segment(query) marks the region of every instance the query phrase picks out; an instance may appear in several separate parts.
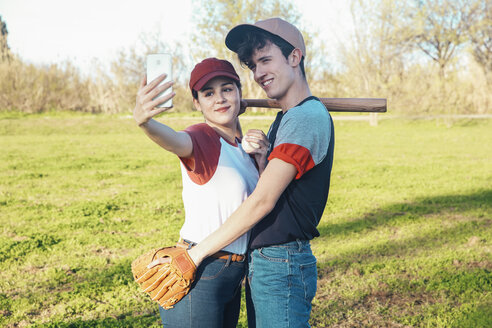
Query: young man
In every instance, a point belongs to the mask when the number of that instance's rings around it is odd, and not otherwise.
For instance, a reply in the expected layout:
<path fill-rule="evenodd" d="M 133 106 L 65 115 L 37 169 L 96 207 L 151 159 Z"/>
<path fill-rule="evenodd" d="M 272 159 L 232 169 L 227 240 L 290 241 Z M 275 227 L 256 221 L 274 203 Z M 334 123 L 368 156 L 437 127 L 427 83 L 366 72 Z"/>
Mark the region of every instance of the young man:
<path fill-rule="evenodd" d="M 248 275 L 257 327 L 307 327 L 311 310 L 311 302 L 316 292 L 317 279 L 316 260 L 310 248 L 310 240 L 320 235 L 317 228 L 326 204 L 329 189 L 334 147 L 334 131 L 331 116 L 321 102 L 311 94 L 304 72 L 305 45 L 302 35 L 296 27 L 278 18 L 272 18 L 251 24 L 244 24 L 234 27 L 226 37 L 226 46 L 237 53 L 240 60 L 252 70 L 255 80 L 264 90 L 269 98 L 277 100 L 282 108 L 268 134 L 270 145 L 267 165 L 259 180 L 255 190 L 221 227 L 189 252 L 196 265 L 251 229 Z"/>

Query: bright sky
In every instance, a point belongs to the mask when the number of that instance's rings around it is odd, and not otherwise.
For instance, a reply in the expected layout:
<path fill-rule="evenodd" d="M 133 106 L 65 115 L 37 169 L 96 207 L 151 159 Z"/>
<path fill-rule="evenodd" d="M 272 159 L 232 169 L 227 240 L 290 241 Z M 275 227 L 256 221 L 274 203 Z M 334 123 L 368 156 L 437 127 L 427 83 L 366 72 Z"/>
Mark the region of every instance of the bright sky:
<path fill-rule="evenodd" d="M 13 52 L 21 56 L 24 60 L 35 63 L 51 63 L 69 60 L 82 69 L 88 68 L 94 57 L 104 63 L 110 62 L 119 49 L 133 46 L 141 35 L 159 28 L 163 33 L 164 41 L 172 43 L 174 39 L 189 38 L 193 0 L 21 0 L 0 0 L 0 15 L 7 25 L 9 46 Z M 336 40 L 344 37 L 350 30 L 351 20 L 348 8 L 349 0 L 293 0 L 303 15 L 303 25 L 309 29 L 320 29 L 321 41 L 333 46 Z"/>

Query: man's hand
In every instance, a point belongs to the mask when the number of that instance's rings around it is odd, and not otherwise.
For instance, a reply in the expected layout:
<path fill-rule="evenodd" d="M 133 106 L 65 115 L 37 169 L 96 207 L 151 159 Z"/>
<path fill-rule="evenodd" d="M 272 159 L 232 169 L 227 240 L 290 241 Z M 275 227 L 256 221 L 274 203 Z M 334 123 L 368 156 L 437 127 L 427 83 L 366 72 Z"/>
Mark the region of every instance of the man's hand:
<path fill-rule="evenodd" d="M 133 116 L 136 122 L 139 126 L 148 122 L 151 118 L 173 107 L 169 107 L 157 108 L 156 106 L 167 101 L 175 96 L 174 92 L 164 96 L 154 99 L 157 95 L 171 87 L 174 83 L 173 81 L 167 82 L 160 86 L 158 85 L 166 78 L 166 74 L 162 74 L 150 83 L 147 85 L 146 76 L 142 79 L 136 98 L 136 104 L 133 112 Z"/>

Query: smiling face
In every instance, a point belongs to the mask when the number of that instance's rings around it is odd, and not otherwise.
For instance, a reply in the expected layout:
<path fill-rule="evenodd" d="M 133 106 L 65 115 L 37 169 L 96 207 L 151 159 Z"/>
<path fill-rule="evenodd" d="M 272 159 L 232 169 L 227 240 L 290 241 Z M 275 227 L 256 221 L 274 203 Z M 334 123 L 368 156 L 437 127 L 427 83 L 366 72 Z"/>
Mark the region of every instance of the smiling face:
<path fill-rule="evenodd" d="M 225 77 L 216 77 L 207 82 L 204 86 L 198 93 L 197 99 L 193 99 L 194 104 L 196 109 L 202 112 L 208 125 L 222 129 L 235 127 L 240 107 L 241 91 L 232 79 Z"/>
<path fill-rule="evenodd" d="M 292 87 L 296 78 L 296 73 L 294 67 L 291 62 L 292 61 L 291 54 L 287 59 L 282 53 L 281 49 L 276 45 L 270 42 L 268 42 L 264 47 L 256 50 L 253 53 L 249 67 L 254 74 L 254 79 L 263 89 L 269 98 L 281 101 L 286 95 Z"/>

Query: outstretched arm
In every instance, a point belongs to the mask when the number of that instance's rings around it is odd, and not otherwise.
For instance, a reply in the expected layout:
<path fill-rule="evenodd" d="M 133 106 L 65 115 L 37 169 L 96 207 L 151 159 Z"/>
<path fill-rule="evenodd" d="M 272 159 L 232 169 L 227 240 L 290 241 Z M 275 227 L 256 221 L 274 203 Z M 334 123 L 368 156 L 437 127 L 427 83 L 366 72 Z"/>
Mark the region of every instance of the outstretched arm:
<path fill-rule="evenodd" d="M 146 76 L 142 79 L 137 95 L 135 107 L 133 111 L 133 116 L 136 122 L 152 140 L 165 149 L 175 154 L 180 157 L 188 157 L 192 154 L 193 146 L 190 136 L 184 132 L 178 132 L 166 125 L 154 120 L 153 117 L 161 113 L 170 109 L 172 107 L 162 108 L 156 106 L 167 101 L 175 96 L 174 92 L 161 97 L 155 98 L 158 94 L 172 86 L 173 82 L 168 82 L 160 86 L 159 83 L 165 79 L 166 75 L 163 74 L 147 85 Z"/>

